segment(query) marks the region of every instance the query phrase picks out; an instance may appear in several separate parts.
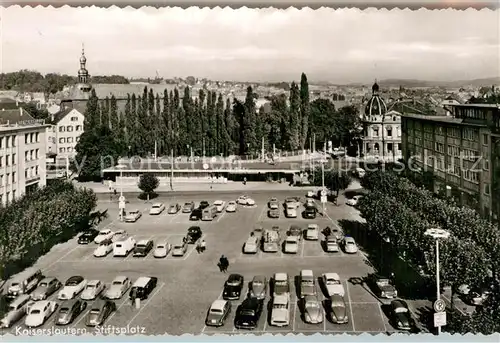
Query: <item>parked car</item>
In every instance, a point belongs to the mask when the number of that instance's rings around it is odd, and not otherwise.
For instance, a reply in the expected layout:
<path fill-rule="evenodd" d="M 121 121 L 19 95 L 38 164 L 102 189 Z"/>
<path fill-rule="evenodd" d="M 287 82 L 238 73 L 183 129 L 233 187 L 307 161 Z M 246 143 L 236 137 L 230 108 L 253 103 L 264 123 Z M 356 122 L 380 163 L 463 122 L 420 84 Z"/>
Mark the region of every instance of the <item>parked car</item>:
<path fill-rule="evenodd" d="M 297 208 L 294 203 L 289 203 L 286 205 L 285 212 L 285 216 L 288 218 L 297 218 Z"/>
<path fill-rule="evenodd" d="M 166 257 L 171 250 L 172 247 L 171 244 L 166 241 L 164 241 L 157 244 L 154 251 L 153 252 L 153 256 L 156 258 L 162 258 Z"/>
<path fill-rule="evenodd" d="M 308 204 L 307 204 L 303 213 L 303 217 L 306 219 L 315 219 L 317 214 L 317 210 L 316 206 Z"/>
<path fill-rule="evenodd" d="M 299 247 L 299 240 L 297 236 L 289 236 L 285 238 L 283 245 L 283 252 L 289 254 L 294 254 L 298 253 Z"/>
<path fill-rule="evenodd" d="M 104 257 L 106 256 L 113 251 L 113 243 L 111 239 L 107 239 L 109 240 L 105 240 L 99 244 L 99 246 L 94 250 L 93 255 L 96 257 Z"/>
<path fill-rule="evenodd" d="M 213 204 L 216 208 L 218 213 L 222 213 L 224 210 L 226 206 L 226 202 L 221 200 L 216 200 Z"/>
<path fill-rule="evenodd" d="M 31 292 L 36 288 L 38 284 L 44 277 L 40 269 L 32 267 L 25 270 L 19 274 L 15 276 L 8 281 L 7 291 L 5 296 L 8 300 L 12 300 L 22 294 L 26 294 Z"/>
<path fill-rule="evenodd" d="M 270 199 L 268 203 L 268 208 L 271 210 L 275 209 L 279 209 L 279 202 L 277 198 L 274 197 Z"/>
<path fill-rule="evenodd" d="M 278 219 L 280 218 L 280 210 L 278 209 L 269 209 L 267 214 L 269 218 Z"/>
<path fill-rule="evenodd" d="M 116 257 L 125 257 L 129 255 L 129 253 L 133 251 L 136 243 L 136 241 L 134 237 L 130 236 L 123 240 L 119 241 L 113 243 L 113 256 Z"/>
<path fill-rule="evenodd" d="M 330 318 L 333 323 L 339 324 L 343 324 L 348 323 L 348 313 L 347 309 L 346 302 L 343 296 L 338 294 L 334 294 L 329 298 L 330 310 Z"/>
<path fill-rule="evenodd" d="M 86 302 L 79 299 L 73 299 L 63 303 L 59 308 L 55 320 L 55 325 L 67 325 L 71 323 L 85 310 L 87 306 Z"/>
<path fill-rule="evenodd" d="M 246 202 L 246 206 L 255 206 L 256 202 L 255 204 L 255 200 L 249 197 L 247 197 Z"/>
<path fill-rule="evenodd" d="M 234 201 L 229 201 L 226 208 L 226 212 L 232 213 L 236 212 L 237 208 L 237 203 Z"/>
<path fill-rule="evenodd" d="M 236 274 L 230 274 L 224 285 L 223 294 L 223 299 L 228 300 L 236 300 L 240 299 L 242 289 L 244 285 L 244 278 L 242 275 Z"/>
<path fill-rule="evenodd" d="M 286 236 L 296 236 L 300 241 L 303 236 L 303 231 L 301 227 L 296 225 L 291 225 L 289 229 L 286 234 L 288 235 Z"/>
<path fill-rule="evenodd" d="M 390 279 L 376 274 L 371 274 L 369 278 L 369 282 L 371 287 L 375 293 L 378 297 L 383 298 L 389 299 L 396 298 L 398 294 L 395 286 Z"/>
<path fill-rule="evenodd" d="M 284 202 L 285 208 L 289 205 L 296 207 L 296 208 L 300 206 L 300 198 L 298 197 L 287 197 Z"/>
<path fill-rule="evenodd" d="M 209 202 L 204 200 L 202 200 L 199 205 L 198 208 L 198 209 L 202 210 L 210 206 Z"/>
<path fill-rule="evenodd" d="M 41 300 L 45 300 L 51 295 L 57 291 L 62 287 L 62 283 L 58 279 L 54 277 L 47 277 L 42 279 L 35 290 L 31 294 L 31 299 L 36 301 Z"/>
<path fill-rule="evenodd" d="M 313 324 L 317 324 L 322 323 L 324 318 L 322 306 L 317 296 L 313 295 L 309 295 L 300 300 L 302 301 L 301 307 L 303 310 L 303 318 L 306 323 Z"/>
<path fill-rule="evenodd" d="M 402 300 L 393 300 L 390 305 L 390 319 L 393 324 L 397 329 L 404 330 L 411 330 L 414 326 L 414 321 L 409 310 L 407 303 Z"/>
<path fill-rule="evenodd" d="M 116 309 L 116 304 L 109 300 L 100 299 L 93 303 L 91 308 L 86 318 L 86 326 L 94 327 L 97 326 L 102 326 L 106 320 Z"/>
<path fill-rule="evenodd" d="M 130 287 L 131 283 L 129 278 L 125 276 L 117 276 L 112 282 L 105 292 L 103 297 L 106 299 L 114 300 L 115 299 L 120 299 L 127 291 Z"/>
<path fill-rule="evenodd" d="M 332 227 L 334 228 L 330 228 L 330 236 L 334 237 L 337 241 L 339 241 L 343 240 L 344 236 L 344 234 L 342 230 L 336 226 Z"/>
<path fill-rule="evenodd" d="M 243 249 L 243 253 L 246 254 L 255 254 L 257 253 L 259 248 L 260 242 L 259 238 L 256 236 L 250 236 L 246 241 L 244 244 Z"/>
<path fill-rule="evenodd" d="M 78 244 L 84 245 L 88 244 L 93 241 L 98 236 L 99 232 L 98 230 L 92 229 L 90 230 L 84 231 L 78 238 Z"/>
<path fill-rule="evenodd" d="M 44 324 L 49 317 L 55 312 L 58 306 L 57 302 L 44 300 L 40 301 L 34 303 L 30 308 L 25 319 L 25 326 L 30 327 L 28 328 L 38 327 Z"/>
<path fill-rule="evenodd" d="M 180 239 L 173 244 L 172 252 L 172 256 L 175 257 L 180 257 L 184 256 L 187 251 L 188 247 L 188 246 L 187 242 L 181 239 Z"/>
<path fill-rule="evenodd" d="M 239 197 L 238 198 L 236 202 L 241 205 L 247 205 L 247 201 L 248 197 L 249 196 L 243 195 Z"/>
<path fill-rule="evenodd" d="M 261 275 L 256 275 L 258 276 L 254 276 L 250 284 L 249 296 L 254 298 L 261 299 L 265 299 L 267 291 L 267 279 L 265 276 Z"/>
<path fill-rule="evenodd" d="M 338 274 L 336 273 L 326 273 L 322 274 L 322 282 L 325 288 L 328 297 L 330 297 L 336 294 L 337 294 L 343 297 L 345 294 L 345 290 L 343 285 Z"/>
<path fill-rule="evenodd" d="M 94 238 L 94 242 L 97 244 L 99 244 L 106 240 L 111 240 L 115 234 L 114 232 L 109 229 L 103 229 L 99 231 L 98 235 Z"/>
<path fill-rule="evenodd" d="M 135 222 L 140 218 L 142 217 L 142 213 L 140 210 L 136 209 L 129 211 L 125 216 L 124 220 L 126 221 L 124 222 Z"/>
<path fill-rule="evenodd" d="M 290 284 L 288 279 L 288 275 L 285 273 L 275 273 L 273 277 L 273 297 L 280 295 L 283 295 L 290 294 Z"/>
<path fill-rule="evenodd" d="M 319 226 L 316 224 L 309 224 L 306 230 L 305 235 L 305 239 L 310 240 L 318 240 L 319 238 Z"/>
<path fill-rule="evenodd" d="M 357 195 L 353 196 L 350 200 L 349 198 L 346 202 L 347 205 L 352 206 L 357 206 L 358 202 L 363 196 L 361 195 Z"/>
<path fill-rule="evenodd" d="M 301 270 L 299 279 L 300 281 L 300 297 L 303 298 L 308 295 L 316 295 L 316 289 L 314 275 L 312 270 Z"/>
<path fill-rule="evenodd" d="M 195 206 L 194 202 L 190 201 L 192 202 L 187 202 L 183 205 L 182 209 L 182 213 L 188 213 L 192 212 L 195 208 Z"/>
<path fill-rule="evenodd" d="M 353 237 L 347 236 L 346 238 L 345 236 L 343 243 L 344 251 L 345 253 L 354 254 L 358 252 L 358 248 L 354 239 Z"/>
<path fill-rule="evenodd" d="M 81 292 L 82 292 L 85 287 L 88 281 L 81 276 L 71 276 L 66 282 L 63 288 L 59 291 L 58 295 L 58 299 L 61 300 L 68 300 L 72 299 Z"/>
<path fill-rule="evenodd" d="M 271 315 L 270 325 L 275 326 L 281 327 L 289 325 L 290 315 L 290 302 L 289 295 L 278 295 L 273 298 L 272 302 Z"/>
<path fill-rule="evenodd" d="M 188 244 L 193 244 L 197 242 L 202 236 L 203 235 L 200 227 L 196 226 L 193 226 L 189 228 L 187 234 L 187 240 Z"/>
<path fill-rule="evenodd" d="M 144 300 L 148 298 L 148 297 L 153 291 L 156 288 L 158 279 L 155 277 L 150 277 L 142 276 L 137 279 L 132 286 L 129 293 L 129 298 L 134 301 L 136 299 Z"/>
<path fill-rule="evenodd" d="M 491 289 L 487 287 L 473 287 L 469 292 L 467 296 L 466 297 L 468 303 L 474 306 L 482 306 L 485 300 L 486 300 L 490 297 L 492 293 L 492 289 Z"/>
<path fill-rule="evenodd" d="M 151 240 L 140 240 L 140 241 L 136 243 L 133 252 L 133 257 L 143 257 L 147 256 L 149 252 L 153 249 L 154 245 L 153 241 Z"/>
<path fill-rule="evenodd" d="M 162 203 L 154 203 L 151 208 L 149 212 L 150 215 L 158 215 L 162 213 L 165 209 L 165 205 Z"/>
<path fill-rule="evenodd" d="M 314 198 L 315 194 L 314 191 L 311 190 L 307 192 L 306 195 L 307 198 Z"/>
<path fill-rule="evenodd" d="M 99 280 L 90 280 L 85 287 L 81 294 L 81 299 L 89 301 L 92 300 L 96 299 L 105 289 L 105 284 Z"/>
<path fill-rule="evenodd" d="M 176 204 L 171 204 L 168 209 L 167 213 L 170 214 L 174 214 L 178 213 L 181 209 L 181 205 L 178 203 L 174 203 Z"/>
<path fill-rule="evenodd" d="M 226 300 L 215 300 L 211 305 L 207 313 L 205 324 L 208 326 L 212 326 L 219 327 L 224 325 L 227 318 L 228 318 L 231 311 L 231 302 Z"/>
<path fill-rule="evenodd" d="M 326 252 L 338 252 L 340 251 L 337 238 L 336 238 L 332 235 L 328 236 L 327 236 L 324 241 L 325 249 Z"/>
<path fill-rule="evenodd" d="M 4 317 L 0 321 L 0 328 L 9 328 L 21 319 L 28 311 L 28 303 L 31 307 L 35 302 L 29 298 L 31 297 L 27 294 L 22 294 L 11 302 L 7 308 L 7 312 Z"/>
<path fill-rule="evenodd" d="M 242 304 L 238 306 L 235 317 L 234 324 L 237 329 L 255 329 L 262 313 L 263 307 L 263 300 L 255 298 L 246 298 L 242 303 Z"/>
<path fill-rule="evenodd" d="M 202 219 L 202 216 L 203 210 L 199 208 L 192 210 L 189 219 L 189 220 L 193 221 L 197 221 Z"/>

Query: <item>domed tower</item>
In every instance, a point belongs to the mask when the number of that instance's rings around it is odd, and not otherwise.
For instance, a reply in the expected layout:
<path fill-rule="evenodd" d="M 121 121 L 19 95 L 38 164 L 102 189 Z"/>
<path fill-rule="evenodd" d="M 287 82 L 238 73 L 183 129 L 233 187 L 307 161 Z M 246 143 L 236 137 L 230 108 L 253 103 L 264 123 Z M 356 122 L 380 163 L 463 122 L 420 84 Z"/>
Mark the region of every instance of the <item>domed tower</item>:
<path fill-rule="evenodd" d="M 87 68 L 86 70 L 86 66 L 87 58 L 86 60 L 83 44 L 82 46 L 82 54 L 80 58 L 80 68 L 78 72 L 78 88 L 83 92 L 90 92 L 92 88 L 91 84 L 90 83 L 90 78 Z"/>
<path fill-rule="evenodd" d="M 375 80 L 375 82 L 372 87 L 372 96 L 365 106 L 365 120 L 370 121 L 383 121 L 383 117 L 387 111 L 387 107 L 385 101 L 380 97 L 379 92 L 379 86 Z"/>

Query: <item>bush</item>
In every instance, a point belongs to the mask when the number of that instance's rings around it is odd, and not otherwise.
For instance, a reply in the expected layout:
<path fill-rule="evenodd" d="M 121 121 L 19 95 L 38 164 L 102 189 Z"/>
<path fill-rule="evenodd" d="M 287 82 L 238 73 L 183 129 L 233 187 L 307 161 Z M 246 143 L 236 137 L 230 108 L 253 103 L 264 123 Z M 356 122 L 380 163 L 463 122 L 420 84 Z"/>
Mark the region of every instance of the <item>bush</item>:
<path fill-rule="evenodd" d="M 155 175 L 148 173 L 141 175 L 139 181 L 138 186 L 143 192 L 140 197 L 149 199 L 153 197 L 157 193 L 153 192 L 158 188 L 159 184 L 159 179 Z"/>

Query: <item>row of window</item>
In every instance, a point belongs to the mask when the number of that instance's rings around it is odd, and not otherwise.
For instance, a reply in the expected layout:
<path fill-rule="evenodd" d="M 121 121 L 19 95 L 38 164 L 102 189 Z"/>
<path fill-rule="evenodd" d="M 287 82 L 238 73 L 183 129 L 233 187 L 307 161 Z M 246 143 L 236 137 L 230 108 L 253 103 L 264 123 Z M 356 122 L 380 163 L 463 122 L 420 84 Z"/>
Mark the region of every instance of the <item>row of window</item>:
<path fill-rule="evenodd" d="M 74 142 L 73 137 L 68 137 L 66 138 L 63 137 L 59 138 L 59 143 L 72 143 Z M 80 138 L 81 137 L 76 137 L 75 140 L 75 142 L 78 142 Z"/>
<path fill-rule="evenodd" d="M 71 147 L 66 148 L 62 147 L 60 148 L 59 149 L 59 153 L 65 153 L 65 152 L 69 153 L 73 152 L 73 148 Z"/>
<path fill-rule="evenodd" d="M 7 203 L 11 202 L 12 201 L 16 198 L 16 190 L 11 191 L 13 192 L 7 192 L 6 195 L 6 199 Z M 0 205 L 4 204 L 3 203 L 3 194 L 0 194 Z"/>
<path fill-rule="evenodd" d="M 39 133 L 37 132 L 35 133 L 26 133 L 25 136 L 25 144 L 39 143 Z"/>
<path fill-rule="evenodd" d="M 3 167 L 4 163 L 5 163 L 6 166 L 15 165 L 17 164 L 16 154 L 15 153 L 11 155 L 0 156 L 0 167 Z"/>
<path fill-rule="evenodd" d="M 473 141 L 479 141 L 479 131 L 476 129 L 464 128 L 463 133 L 463 139 Z"/>
<path fill-rule="evenodd" d="M 393 137 L 393 131 L 392 127 L 386 127 L 386 137 Z M 372 127 L 373 137 L 379 137 L 379 127 Z M 399 128 L 400 127 L 396 127 L 397 135 L 397 137 L 401 137 L 401 132 Z"/>
<path fill-rule="evenodd" d="M 12 136 L 10 136 L 0 137 L 0 149 L 7 148 L 16 147 L 16 136 L 14 135 Z"/>
<path fill-rule="evenodd" d="M 39 167 L 37 166 L 33 166 L 35 167 L 26 168 L 25 171 L 25 179 L 28 180 L 39 175 Z"/>
<path fill-rule="evenodd" d="M 81 131 L 83 130 L 83 126 L 81 125 L 76 125 L 76 127 L 72 126 L 73 125 L 69 125 L 67 126 L 60 126 L 59 128 L 59 132 L 73 132 L 75 127 L 75 131 Z"/>
<path fill-rule="evenodd" d="M 485 120 L 486 118 L 485 113 L 486 112 L 476 108 L 471 108 L 467 109 L 457 108 L 458 116 L 462 118 L 469 118 L 474 119 Z"/>
<path fill-rule="evenodd" d="M 11 173 L 13 174 L 8 173 L 4 175 L 0 175 L 0 186 L 6 186 L 12 183 L 13 184 L 15 184 L 17 181 L 17 173 L 15 172 Z"/>
<path fill-rule="evenodd" d="M 39 149 L 31 149 L 33 150 L 25 151 L 25 160 L 26 162 L 34 160 L 38 160 L 40 156 L 39 155 Z"/>

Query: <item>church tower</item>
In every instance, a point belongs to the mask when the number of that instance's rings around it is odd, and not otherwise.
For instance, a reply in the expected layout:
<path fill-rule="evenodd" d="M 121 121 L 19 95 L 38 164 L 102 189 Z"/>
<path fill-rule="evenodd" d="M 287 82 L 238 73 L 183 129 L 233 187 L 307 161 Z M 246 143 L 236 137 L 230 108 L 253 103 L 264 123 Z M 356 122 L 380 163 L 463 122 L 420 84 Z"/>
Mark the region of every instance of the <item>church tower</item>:
<path fill-rule="evenodd" d="M 80 59 L 80 68 L 78 72 L 78 89 L 83 92 L 85 93 L 89 93 L 91 91 L 92 87 L 90 83 L 90 77 L 87 69 L 86 68 L 86 64 L 87 58 L 86 60 L 83 44 L 82 47 L 82 53 Z"/>

